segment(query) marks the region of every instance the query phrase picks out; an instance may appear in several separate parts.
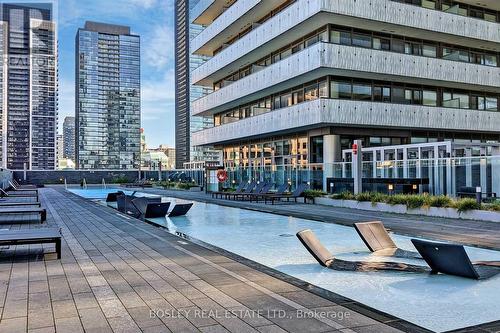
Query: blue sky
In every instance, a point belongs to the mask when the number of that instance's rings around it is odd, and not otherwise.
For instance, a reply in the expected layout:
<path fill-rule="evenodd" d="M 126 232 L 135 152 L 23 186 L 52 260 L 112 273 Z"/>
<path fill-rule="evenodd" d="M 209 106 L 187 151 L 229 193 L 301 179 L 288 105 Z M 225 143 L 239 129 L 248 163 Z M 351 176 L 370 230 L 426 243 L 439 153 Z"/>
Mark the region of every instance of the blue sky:
<path fill-rule="evenodd" d="M 59 30 L 59 127 L 61 132 L 63 118 L 69 115 L 73 116 L 75 109 L 74 101 L 75 39 L 77 29 L 83 27 L 86 20 L 131 26 L 132 32 L 141 36 L 142 115 L 142 127 L 144 127 L 148 146 L 152 147 L 162 144 L 174 145 L 175 136 L 174 113 L 174 28 L 173 23 L 174 19 L 173 0 L 59 0 L 58 16 Z"/>

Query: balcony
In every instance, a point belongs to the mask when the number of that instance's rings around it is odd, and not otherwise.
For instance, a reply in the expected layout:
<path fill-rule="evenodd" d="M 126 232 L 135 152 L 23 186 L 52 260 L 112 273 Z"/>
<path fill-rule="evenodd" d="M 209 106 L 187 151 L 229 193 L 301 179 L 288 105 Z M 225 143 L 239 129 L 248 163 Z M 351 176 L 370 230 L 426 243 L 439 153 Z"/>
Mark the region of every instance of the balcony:
<path fill-rule="evenodd" d="M 209 115 L 235 107 L 323 76 L 334 75 L 438 86 L 500 93 L 500 68 L 419 56 L 348 46 L 326 43 L 318 43 L 308 48 L 231 84 L 193 102 L 191 110 L 192 115 Z"/>
<path fill-rule="evenodd" d="M 353 27 L 361 27 L 365 29 L 459 45 L 488 50 L 500 51 L 500 24 L 404 4 L 386 0 L 357 1 L 353 0 L 319 0 L 315 1 L 300 0 L 229 46 L 192 72 L 193 82 L 205 84 L 220 79 L 242 67 L 257 60 L 271 51 L 282 47 L 311 31 L 333 22 L 338 25 Z M 201 34 L 197 37 L 202 38 Z"/>
<path fill-rule="evenodd" d="M 494 112 L 445 108 L 371 102 L 353 101 L 326 99 L 315 100 L 276 110 L 260 115 L 193 133 L 192 140 L 194 146 L 220 144 L 237 140 L 274 135 L 286 131 L 296 131 L 301 129 L 316 128 L 327 126 L 341 126 L 391 128 L 406 128 L 428 130 L 445 130 L 452 128 L 458 131 L 483 132 L 497 132 L 500 127 L 500 112 Z"/>

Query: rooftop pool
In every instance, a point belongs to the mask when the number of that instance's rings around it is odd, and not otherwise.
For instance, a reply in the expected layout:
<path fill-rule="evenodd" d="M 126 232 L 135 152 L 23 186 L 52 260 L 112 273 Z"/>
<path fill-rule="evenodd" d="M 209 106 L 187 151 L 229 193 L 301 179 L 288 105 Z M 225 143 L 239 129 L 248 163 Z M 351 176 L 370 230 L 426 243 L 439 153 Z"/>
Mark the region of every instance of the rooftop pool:
<path fill-rule="evenodd" d="M 448 275 L 430 275 L 426 273 L 370 272 L 354 272 L 336 271 L 320 266 L 295 237 L 295 233 L 304 229 L 312 229 L 321 241 L 336 257 L 347 260 L 386 261 L 396 260 L 419 265 L 426 265 L 422 260 L 381 257 L 372 256 L 354 229 L 350 227 L 248 210 L 195 202 L 193 207 L 186 216 L 182 217 L 157 219 L 155 222 L 168 228 L 169 232 L 174 234 L 178 232 L 246 258 L 312 284 L 433 331 L 442 332 L 485 323 L 500 320 L 500 312 L 497 307 L 500 301 L 500 275 L 486 280 L 477 281 Z M 500 252 L 478 248 L 466 247 L 467 252 L 472 260 L 500 260 Z M 104 199 L 109 192 L 115 192 L 117 189 L 95 190 L 68 190 L 83 197 L 94 199 Z M 409 237 L 391 234 L 395 242 L 403 249 L 414 250 Z M 185 201 L 165 197 L 163 201 Z M 141 193 L 136 195 L 151 195 Z"/>

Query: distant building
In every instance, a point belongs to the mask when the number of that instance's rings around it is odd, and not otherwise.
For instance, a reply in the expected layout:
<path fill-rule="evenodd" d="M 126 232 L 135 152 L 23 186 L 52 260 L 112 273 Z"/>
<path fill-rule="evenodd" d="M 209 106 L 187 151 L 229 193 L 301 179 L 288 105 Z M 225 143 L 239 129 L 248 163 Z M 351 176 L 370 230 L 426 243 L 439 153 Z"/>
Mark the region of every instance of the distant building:
<path fill-rule="evenodd" d="M 75 160 L 75 117 L 65 117 L 63 125 L 63 154 L 64 158 L 68 159 Z"/>
<path fill-rule="evenodd" d="M 175 149 L 167 145 L 162 144 L 157 148 L 148 148 L 142 152 L 142 170 L 155 170 L 159 168 L 159 163 L 161 160 L 161 170 L 170 170 L 175 169 Z"/>
<path fill-rule="evenodd" d="M 57 44 L 56 25 L 54 21 L 52 4 L 48 3 L 40 4 L 19 3 L 0 3 L 0 54 L 4 57 L 0 67 L 0 166 L 13 169 L 52 170 L 56 168 L 56 159 L 57 111 L 58 107 L 57 98 Z"/>
<path fill-rule="evenodd" d="M 64 158 L 64 139 L 63 135 L 59 134 L 57 136 L 57 162 L 59 166 L 59 162 L 63 160 Z"/>
<path fill-rule="evenodd" d="M 78 169 L 138 169 L 140 165 L 141 136 L 140 129 L 140 37 L 131 33 L 129 27 L 95 22 L 86 22 L 84 28 L 79 29 L 76 38 L 76 163 Z"/>

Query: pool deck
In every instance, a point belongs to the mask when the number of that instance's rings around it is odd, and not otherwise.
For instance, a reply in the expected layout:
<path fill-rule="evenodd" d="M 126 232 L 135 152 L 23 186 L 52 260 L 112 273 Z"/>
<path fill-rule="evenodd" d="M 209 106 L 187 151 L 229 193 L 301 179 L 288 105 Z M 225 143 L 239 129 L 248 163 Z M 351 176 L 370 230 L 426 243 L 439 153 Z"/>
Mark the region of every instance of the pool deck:
<path fill-rule="evenodd" d="M 19 332 L 41 333 L 48 332 L 237 332 L 345 332 L 425 332 L 416 326 L 366 308 L 361 305 L 338 296 L 327 299 L 309 291 L 310 286 L 284 281 L 236 260 L 170 234 L 164 230 L 118 213 L 114 210 L 64 191 L 62 187 L 40 189 L 40 200 L 47 211 L 47 226 L 61 228 L 63 237 L 62 260 L 57 260 L 51 245 L 38 246 L 34 245 L 0 248 L 0 332 L 14 333 Z M 40 228 L 38 223 L 3 224 L 1 228 Z M 477 332 L 494 331 L 498 324 L 477 327 Z M 321 318 L 300 318 L 301 314 L 313 315 L 320 314 Z"/>
<path fill-rule="evenodd" d="M 458 220 L 432 217 L 376 212 L 309 204 L 284 203 L 275 205 L 260 203 L 255 203 L 218 199 L 213 199 L 210 195 L 203 192 L 194 192 L 174 190 L 165 190 L 157 188 L 147 188 L 145 189 L 133 189 L 143 192 L 179 198 L 223 205 L 245 209 L 249 209 L 330 223 L 334 223 L 351 226 L 355 223 L 366 221 L 382 221 L 387 228 L 402 235 L 452 242 L 460 244 L 491 249 L 500 250 L 500 223 L 469 220 Z"/>

